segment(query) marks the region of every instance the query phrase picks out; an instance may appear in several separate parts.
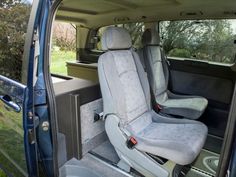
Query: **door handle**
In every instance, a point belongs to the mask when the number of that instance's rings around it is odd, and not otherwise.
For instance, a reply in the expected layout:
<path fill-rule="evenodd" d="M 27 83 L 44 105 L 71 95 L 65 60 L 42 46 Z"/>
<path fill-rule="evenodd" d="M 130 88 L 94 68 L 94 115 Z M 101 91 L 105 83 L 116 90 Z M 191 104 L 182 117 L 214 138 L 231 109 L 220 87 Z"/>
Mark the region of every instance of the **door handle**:
<path fill-rule="evenodd" d="M 0 100 L 7 106 L 14 110 L 15 112 L 19 113 L 21 111 L 21 107 L 16 103 L 12 101 L 11 97 L 7 95 L 3 96 L 0 96 Z"/>

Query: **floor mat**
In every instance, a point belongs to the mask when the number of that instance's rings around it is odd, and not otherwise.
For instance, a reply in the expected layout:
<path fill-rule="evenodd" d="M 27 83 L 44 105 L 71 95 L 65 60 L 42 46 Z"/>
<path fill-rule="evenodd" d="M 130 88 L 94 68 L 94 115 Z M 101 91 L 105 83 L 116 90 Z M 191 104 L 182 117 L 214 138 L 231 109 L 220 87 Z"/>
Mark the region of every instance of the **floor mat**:
<path fill-rule="evenodd" d="M 187 174 L 187 175 L 184 176 L 186 177 L 213 177 L 213 176 L 203 172 L 197 170 L 193 168 L 191 169 L 190 170 Z"/>
<path fill-rule="evenodd" d="M 187 173 L 186 177 L 211 177 L 215 176 L 217 170 L 219 159 L 219 154 L 217 154 L 213 152 L 208 151 L 203 149 L 198 157 L 192 165 L 192 167 L 188 173 Z"/>

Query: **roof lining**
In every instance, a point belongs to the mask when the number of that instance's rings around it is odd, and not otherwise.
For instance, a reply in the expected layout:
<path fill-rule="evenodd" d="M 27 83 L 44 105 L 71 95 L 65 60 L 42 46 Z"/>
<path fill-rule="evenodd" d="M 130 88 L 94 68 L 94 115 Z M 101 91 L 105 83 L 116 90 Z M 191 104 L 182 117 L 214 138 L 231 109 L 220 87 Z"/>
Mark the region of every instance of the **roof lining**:
<path fill-rule="evenodd" d="M 58 10 L 63 11 L 75 13 L 77 13 L 89 15 L 97 15 L 98 13 L 98 12 L 87 10 L 85 10 L 73 8 L 62 6 L 61 8 L 60 6 Z"/>
<path fill-rule="evenodd" d="M 134 9 L 138 7 L 136 4 L 128 2 L 124 2 L 123 0 L 118 1 L 114 0 L 101 0 L 108 4 L 114 5 L 125 9 Z"/>
<path fill-rule="evenodd" d="M 87 21 L 83 19 L 79 18 L 71 17 L 69 17 L 58 15 L 57 14 L 55 19 L 61 21 L 67 21 L 75 23 L 79 23 L 86 24 Z"/>
<path fill-rule="evenodd" d="M 81 25 L 91 28 L 96 28 L 96 27 L 122 23 L 138 22 L 142 21 L 145 22 L 149 22 L 167 20 L 197 19 L 201 19 L 230 18 L 236 18 L 236 14 L 231 13 L 235 11 L 234 7 L 236 4 L 236 0 L 227 0 L 227 3 L 223 2 L 220 0 L 156 0 L 87 0 L 64 0 L 57 12 L 57 19 L 67 21 L 72 21 Z M 189 12 L 192 14 L 197 14 L 195 15 L 184 15 Z M 116 20 L 114 19 L 125 19 L 124 21 Z"/>

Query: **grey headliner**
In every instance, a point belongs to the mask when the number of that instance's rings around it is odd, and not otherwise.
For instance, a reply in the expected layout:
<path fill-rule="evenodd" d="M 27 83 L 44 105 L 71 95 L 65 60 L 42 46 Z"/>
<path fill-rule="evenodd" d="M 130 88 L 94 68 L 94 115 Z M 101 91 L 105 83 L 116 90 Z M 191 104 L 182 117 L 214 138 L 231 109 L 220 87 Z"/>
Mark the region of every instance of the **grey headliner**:
<path fill-rule="evenodd" d="M 192 19 L 231 18 L 236 18 L 236 9 L 235 11 L 236 4 L 236 0 L 190 0 L 63 0 L 57 12 L 56 18 L 59 20 L 72 22 L 82 26 L 91 27 L 96 27 L 108 25 L 113 24 L 133 22 L 143 21 L 144 22 L 150 22 L 164 20 Z M 190 13 L 190 15 L 186 14 Z"/>

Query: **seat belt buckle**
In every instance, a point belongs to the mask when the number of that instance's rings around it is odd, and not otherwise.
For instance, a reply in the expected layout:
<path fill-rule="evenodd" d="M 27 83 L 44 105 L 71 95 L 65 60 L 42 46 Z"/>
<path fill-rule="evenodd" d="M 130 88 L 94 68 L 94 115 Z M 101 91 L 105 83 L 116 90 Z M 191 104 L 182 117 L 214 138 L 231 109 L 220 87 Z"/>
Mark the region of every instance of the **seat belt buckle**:
<path fill-rule="evenodd" d="M 133 137 L 131 136 L 127 141 L 127 146 L 129 149 L 133 149 L 135 146 L 136 145 L 138 144 L 137 140 Z"/>

